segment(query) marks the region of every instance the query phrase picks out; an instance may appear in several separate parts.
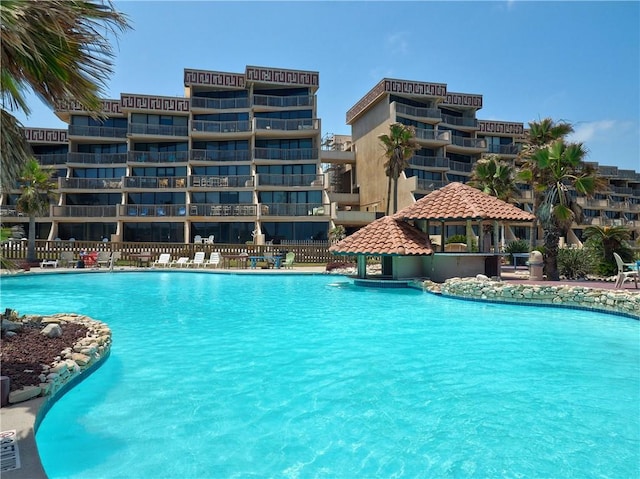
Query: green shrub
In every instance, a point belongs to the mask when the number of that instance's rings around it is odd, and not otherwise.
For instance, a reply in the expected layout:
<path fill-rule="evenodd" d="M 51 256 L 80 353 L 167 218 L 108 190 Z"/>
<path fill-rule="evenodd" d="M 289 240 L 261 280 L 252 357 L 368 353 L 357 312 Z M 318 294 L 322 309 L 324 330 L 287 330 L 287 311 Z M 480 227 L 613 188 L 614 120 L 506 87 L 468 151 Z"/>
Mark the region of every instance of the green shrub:
<path fill-rule="evenodd" d="M 587 248 L 559 248 L 557 260 L 559 274 L 568 279 L 583 279 L 589 274 L 595 273 L 597 269 L 598 260 L 592 249 Z"/>
<path fill-rule="evenodd" d="M 530 245 L 528 241 L 524 240 L 515 240 L 508 243 L 504 248 L 504 252 L 509 254 L 509 257 L 508 257 L 510 264 L 513 264 L 513 258 L 512 253 L 525 253 L 529 252 L 529 247 Z"/>

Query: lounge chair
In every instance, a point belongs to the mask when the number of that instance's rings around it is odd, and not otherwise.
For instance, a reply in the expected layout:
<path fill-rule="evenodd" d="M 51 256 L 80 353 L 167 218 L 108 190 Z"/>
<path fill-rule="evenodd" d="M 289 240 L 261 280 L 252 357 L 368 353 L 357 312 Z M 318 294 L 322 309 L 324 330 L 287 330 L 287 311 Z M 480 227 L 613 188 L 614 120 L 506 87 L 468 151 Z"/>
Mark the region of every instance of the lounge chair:
<path fill-rule="evenodd" d="M 203 252 L 195 252 L 193 260 L 187 266 L 204 267 L 205 265 L 205 253 Z"/>
<path fill-rule="evenodd" d="M 152 263 L 152 267 L 166 267 L 170 265 L 171 255 L 168 253 L 162 253 L 157 260 Z"/>
<path fill-rule="evenodd" d="M 52 266 L 53 268 L 57 268 L 58 266 L 58 260 L 47 259 L 40 261 L 40 268 L 44 268 L 48 266 Z"/>
<path fill-rule="evenodd" d="M 292 270 L 295 257 L 295 253 L 293 252 L 289 252 L 285 254 L 285 259 L 282 264 L 282 265 L 285 269 L 288 268 Z"/>
<path fill-rule="evenodd" d="M 194 244 L 201 244 L 203 243 L 203 239 L 202 239 L 201 235 L 195 235 L 193 240 Z"/>
<path fill-rule="evenodd" d="M 219 252 L 213 252 L 210 254 L 210 258 L 206 261 L 204 265 L 205 267 L 209 266 L 213 266 L 214 268 L 218 267 L 221 261 L 221 256 Z"/>
<path fill-rule="evenodd" d="M 618 254 L 614 252 L 613 255 L 615 259 L 618 269 L 618 273 L 615 285 L 615 289 L 621 289 L 626 281 L 629 279 L 634 279 L 636 290 L 638 287 L 638 279 L 639 273 L 638 268 L 636 263 L 624 263 L 622 259 Z"/>
<path fill-rule="evenodd" d="M 103 264 L 105 267 L 109 267 L 111 260 L 111 253 L 107 251 L 99 251 L 98 254 L 96 262 L 100 268 Z"/>
<path fill-rule="evenodd" d="M 214 242 L 214 235 L 210 235 L 208 238 L 204 239 L 204 243 L 207 244 L 213 244 Z"/>
<path fill-rule="evenodd" d="M 185 267 L 189 265 L 190 261 L 188 257 L 181 257 L 176 260 L 169 263 L 169 267 L 177 266 L 178 267 Z"/>
<path fill-rule="evenodd" d="M 62 267 L 72 267 L 74 264 L 75 260 L 74 253 L 71 251 L 63 251 L 60 253 L 59 266 Z"/>

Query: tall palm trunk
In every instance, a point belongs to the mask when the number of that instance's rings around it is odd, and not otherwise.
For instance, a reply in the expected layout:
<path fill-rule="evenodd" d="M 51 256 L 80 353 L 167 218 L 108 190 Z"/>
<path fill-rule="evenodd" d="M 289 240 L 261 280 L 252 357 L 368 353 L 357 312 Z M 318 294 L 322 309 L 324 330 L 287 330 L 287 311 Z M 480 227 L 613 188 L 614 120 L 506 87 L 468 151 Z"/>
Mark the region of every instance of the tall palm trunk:
<path fill-rule="evenodd" d="M 392 180 L 391 176 L 388 176 L 387 198 L 387 202 L 385 212 L 386 216 L 390 214 L 391 197 L 392 191 Z"/>
<path fill-rule="evenodd" d="M 544 230 L 544 244 L 545 248 L 544 261 L 547 279 L 553 281 L 560 281 L 557 262 L 559 247 L 559 241 L 562 232 L 557 226 L 553 225 L 546 226 L 548 227 L 543 226 Z"/>

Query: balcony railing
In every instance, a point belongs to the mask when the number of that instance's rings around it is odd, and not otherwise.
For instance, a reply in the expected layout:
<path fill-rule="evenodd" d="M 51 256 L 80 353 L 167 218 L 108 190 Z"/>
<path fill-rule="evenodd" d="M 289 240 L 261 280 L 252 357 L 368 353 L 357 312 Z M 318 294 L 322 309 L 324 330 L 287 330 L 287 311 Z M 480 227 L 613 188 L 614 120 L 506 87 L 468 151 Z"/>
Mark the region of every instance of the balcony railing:
<path fill-rule="evenodd" d="M 173 204 L 171 205 L 118 205 L 119 216 L 136 217 L 154 217 L 177 216 L 186 216 L 187 209 L 185 204 Z"/>
<path fill-rule="evenodd" d="M 193 161 L 227 161 L 231 162 L 242 161 L 250 161 L 250 154 L 249 150 L 192 150 L 190 159 Z"/>
<path fill-rule="evenodd" d="M 102 165 L 107 164 L 123 164 L 127 162 L 128 155 L 126 152 L 120 153 L 88 153 L 72 152 L 68 154 L 68 163 L 87 164 L 93 164 L 91 165 L 100 164 Z"/>
<path fill-rule="evenodd" d="M 58 185 L 60 189 L 118 189 L 122 188 L 122 178 L 58 178 Z"/>
<path fill-rule="evenodd" d="M 450 160 L 449 165 L 450 170 L 454 171 L 463 172 L 471 172 L 473 166 L 469 163 L 459 162 L 455 161 L 451 161 Z"/>
<path fill-rule="evenodd" d="M 488 147 L 488 152 L 491 153 L 501 155 L 517 155 L 521 151 L 522 145 L 520 144 L 513 144 L 503 145 L 490 144 Z"/>
<path fill-rule="evenodd" d="M 292 174 L 288 175 L 270 174 L 256 174 L 257 182 L 257 186 L 272 186 L 295 187 L 320 187 L 324 185 L 324 175 L 320 174 Z"/>
<path fill-rule="evenodd" d="M 183 137 L 187 137 L 189 133 L 187 126 L 161 125 L 137 123 L 133 123 L 129 125 L 128 132 L 131 135 L 143 135 L 160 136 Z"/>
<path fill-rule="evenodd" d="M 208 133 L 224 133 L 247 132 L 251 132 L 251 123 L 249 120 L 231 121 L 216 121 L 192 120 L 191 125 L 192 131 L 195 133 L 203 132 Z"/>
<path fill-rule="evenodd" d="M 128 161 L 134 163 L 165 163 L 186 162 L 189 157 L 189 151 L 171 151 L 167 152 L 147 151 L 130 151 L 128 154 Z"/>
<path fill-rule="evenodd" d="M 447 184 L 445 181 L 425 179 L 418 178 L 417 183 L 417 189 L 424 191 L 432 191 L 441 188 Z"/>
<path fill-rule="evenodd" d="M 291 161 L 314 160 L 318 160 L 319 150 L 315 148 L 287 149 L 267 148 L 256 148 L 253 150 L 254 156 L 254 160 L 276 160 Z"/>
<path fill-rule="evenodd" d="M 632 195 L 634 192 L 633 188 L 627 187 L 622 187 L 612 186 L 610 187 L 612 191 L 618 194 L 628 195 Z"/>
<path fill-rule="evenodd" d="M 409 160 L 410 166 L 416 166 L 438 168 L 449 168 L 449 159 L 445 157 L 435 157 L 429 156 L 415 155 Z"/>
<path fill-rule="evenodd" d="M 115 218 L 117 209 L 116 205 L 93 205 L 89 206 L 85 205 L 67 205 L 63 206 L 52 206 L 52 215 L 55 217 L 106 217 Z"/>
<path fill-rule="evenodd" d="M 469 138 L 456 135 L 452 135 L 452 144 L 455 145 L 467 148 L 480 149 L 486 149 L 486 140 L 482 138 Z"/>
<path fill-rule="evenodd" d="M 260 118 L 255 118 L 256 130 L 263 130 L 291 131 L 298 130 L 318 130 L 320 126 L 320 123 L 318 119 L 282 119 Z"/>
<path fill-rule="evenodd" d="M 435 141 L 443 143 L 451 143 L 451 132 L 447 130 L 440 131 L 434 130 L 425 129 L 417 128 L 415 131 L 415 135 L 418 140 Z"/>
<path fill-rule="evenodd" d="M 474 118 L 464 117 L 458 117 L 450 115 L 444 114 L 442 116 L 442 121 L 447 124 L 456 126 L 472 128 L 478 128 L 478 120 Z"/>
<path fill-rule="evenodd" d="M 65 165 L 67 162 L 69 153 L 61 153 L 59 154 L 46 154 L 34 155 L 39 164 L 43 166 L 60 165 Z"/>
<path fill-rule="evenodd" d="M 237 98 L 223 99 L 199 97 L 191 97 L 191 107 L 196 108 L 220 110 L 233 109 L 243 109 L 249 107 L 249 102 L 248 98 Z"/>
<path fill-rule="evenodd" d="M 254 106 L 262 106 L 278 108 L 305 107 L 313 106 L 315 98 L 313 95 L 287 96 L 263 95 L 255 94 L 257 95 L 253 95 L 253 102 Z"/>
<path fill-rule="evenodd" d="M 406 105 L 400 103 L 396 103 L 396 114 L 402 114 L 411 116 L 419 118 L 426 118 L 438 120 L 442 120 L 442 114 L 440 110 L 436 108 L 423 108 Z"/>
<path fill-rule="evenodd" d="M 190 176 L 190 186 L 197 188 L 236 188 L 253 187 L 253 177 L 250 175 L 217 176 L 212 176 Z"/>
<path fill-rule="evenodd" d="M 598 169 L 598 173 L 603 176 L 618 176 L 618 168 L 613 166 L 599 166 Z"/>
<path fill-rule="evenodd" d="M 187 183 L 187 177 L 149 177 L 127 176 L 124 183 L 126 188 L 133 188 L 144 189 L 148 188 L 152 189 L 165 188 L 185 188 Z"/>
<path fill-rule="evenodd" d="M 68 136 L 100 137 L 107 138 L 126 138 L 127 132 L 127 128 L 122 128 L 98 126 L 69 125 L 68 130 Z"/>
<path fill-rule="evenodd" d="M 264 203 L 260 205 L 261 216 L 329 216 L 330 212 L 329 205 L 325 205 L 317 203 Z"/>
<path fill-rule="evenodd" d="M 257 214 L 257 205 L 251 204 L 191 204 L 189 207 L 189 216 L 207 216 L 211 217 L 230 216 L 251 216 L 255 217 Z"/>

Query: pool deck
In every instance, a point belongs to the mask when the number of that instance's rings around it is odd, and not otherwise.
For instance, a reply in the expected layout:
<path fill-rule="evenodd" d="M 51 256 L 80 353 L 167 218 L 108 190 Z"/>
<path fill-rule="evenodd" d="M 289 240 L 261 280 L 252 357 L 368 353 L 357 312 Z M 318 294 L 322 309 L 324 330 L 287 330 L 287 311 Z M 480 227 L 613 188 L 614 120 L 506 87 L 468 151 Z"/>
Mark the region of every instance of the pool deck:
<path fill-rule="evenodd" d="M 39 397 L 31 400 L 5 407 L 0 409 L 0 431 L 16 431 L 20 468 L 1 472 L 2 479 L 48 479 L 41 464 L 35 440 L 34 427 L 38 412 L 46 398 Z M 528 279 L 528 270 L 524 267 L 513 270 L 512 266 L 502 267 L 501 275 L 504 282 L 519 284 L 541 285 L 552 286 L 566 285 L 609 290 L 615 290 L 615 283 L 611 281 L 570 281 L 564 280 L 559 282 L 545 281 L 532 281 Z M 292 269 L 268 270 L 256 269 L 226 270 L 222 269 L 172 268 L 167 270 L 176 271 L 205 271 L 232 274 L 321 274 L 325 272 L 324 266 L 305 266 L 297 265 Z M 81 272 L 71 268 L 33 268 L 28 274 L 75 272 Z M 626 281 L 623 289 L 628 292 L 636 292 L 640 295 L 640 289 L 636 289 L 633 281 Z M 115 271 L 148 271 L 153 269 L 148 268 L 116 267 Z M 105 269 L 86 269 L 83 273 L 109 272 Z"/>

